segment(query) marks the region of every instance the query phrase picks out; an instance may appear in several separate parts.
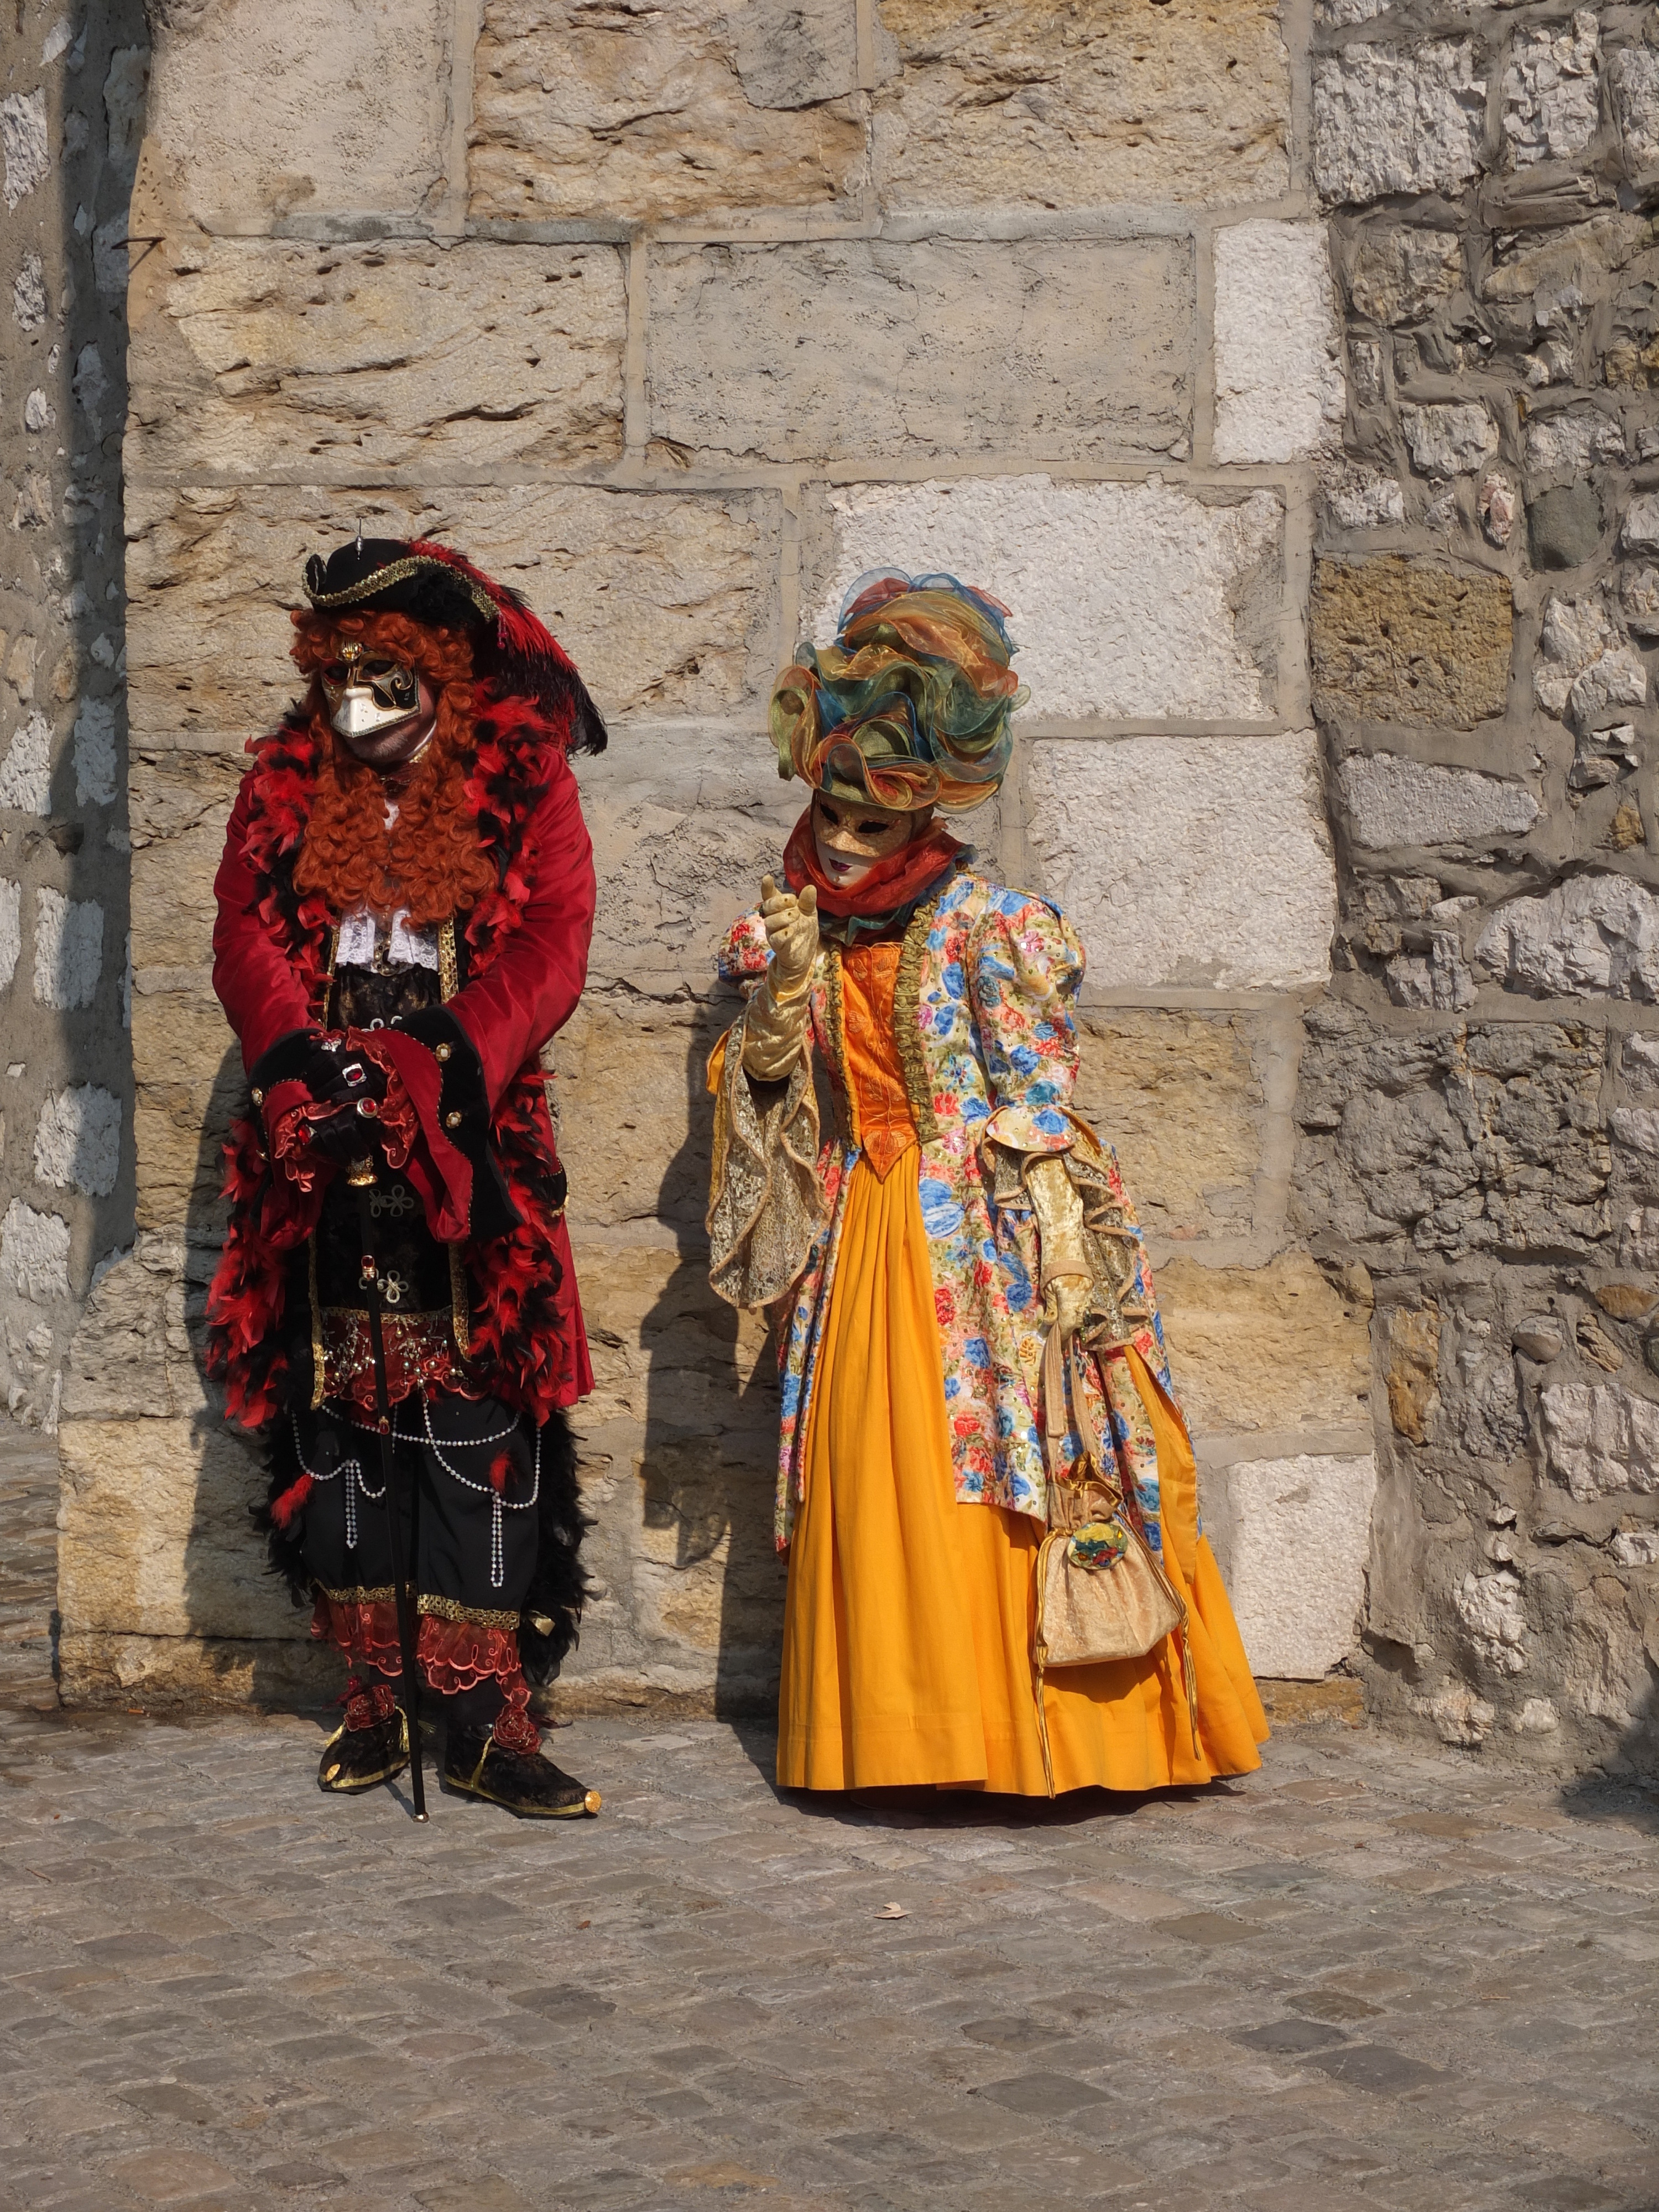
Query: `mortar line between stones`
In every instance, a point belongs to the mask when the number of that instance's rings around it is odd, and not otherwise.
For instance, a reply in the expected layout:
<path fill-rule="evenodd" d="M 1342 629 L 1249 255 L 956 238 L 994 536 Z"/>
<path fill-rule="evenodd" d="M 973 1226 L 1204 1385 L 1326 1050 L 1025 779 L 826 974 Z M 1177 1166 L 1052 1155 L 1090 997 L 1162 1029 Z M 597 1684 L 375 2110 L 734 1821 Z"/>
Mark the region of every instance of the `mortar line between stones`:
<path fill-rule="evenodd" d="M 624 456 L 643 454 L 649 437 L 646 386 L 648 299 L 648 245 L 644 236 L 635 236 L 629 242 L 626 280 L 627 318 L 624 357 L 623 440 Z"/>
<path fill-rule="evenodd" d="M 1215 334 L 1214 226 L 1206 222 L 1194 222 L 1191 234 L 1194 308 L 1192 329 L 1192 465 L 1196 467 L 1213 466 L 1213 441 L 1216 404 Z"/>
<path fill-rule="evenodd" d="M 474 104 L 474 75 L 476 50 L 482 27 L 483 0 L 453 0 L 451 27 L 449 126 L 445 193 L 437 234 L 440 240 L 457 243 L 466 235 L 470 192 L 468 155 Z"/>
<path fill-rule="evenodd" d="M 876 84 L 874 48 L 874 0 L 854 0 L 856 86 L 862 91 L 873 93 Z M 869 132 L 866 127 L 866 148 Z"/>

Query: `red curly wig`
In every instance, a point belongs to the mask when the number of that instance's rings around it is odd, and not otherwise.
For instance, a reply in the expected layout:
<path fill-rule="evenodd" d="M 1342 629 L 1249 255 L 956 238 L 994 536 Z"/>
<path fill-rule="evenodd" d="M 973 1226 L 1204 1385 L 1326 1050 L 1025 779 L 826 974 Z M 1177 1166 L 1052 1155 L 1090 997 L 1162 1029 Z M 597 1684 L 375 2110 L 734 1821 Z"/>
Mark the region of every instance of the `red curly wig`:
<path fill-rule="evenodd" d="M 306 703 L 320 749 L 316 795 L 293 879 L 300 890 L 321 895 L 340 917 L 364 906 L 383 912 L 406 908 L 412 925 L 430 924 L 468 911 L 496 884 L 495 866 L 483 850 L 464 787 L 473 766 L 474 688 L 471 643 L 463 630 L 424 626 L 397 613 L 323 616 L 296 611 L 291 658 L 312 680 Z M 434 735 L 398 797 L 398 819 L 388 831 L 386 822 L 386 785 L 380 772 L 356 760 L 332 731 L 318 671 L 336 658 L 345 637 L 417 670 L 435 697 Z"/>

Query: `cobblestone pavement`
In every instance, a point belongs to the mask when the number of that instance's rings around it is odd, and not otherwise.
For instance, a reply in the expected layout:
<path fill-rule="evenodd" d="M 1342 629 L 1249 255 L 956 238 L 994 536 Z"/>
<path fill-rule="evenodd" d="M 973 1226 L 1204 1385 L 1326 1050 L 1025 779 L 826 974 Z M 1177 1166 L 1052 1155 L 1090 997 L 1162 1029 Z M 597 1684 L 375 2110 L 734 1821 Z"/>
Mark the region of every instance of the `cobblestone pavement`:
<path fill-rule="evenodd" d="M 178 1722 L 0 1713 L 0 1832 L 6 1920 L 0 2016 L 0 2207 L 343 2207 L 356 2212 L 577 2212 L 577 2208 L 1058 2208 L 1154 2212 L 1445 2212 L 1659 2206 L 1652 2011 L 1659 1965 L 1659 1828 L 1652 1800 L 1611 1789 L 1573 1790 L 1329 1723 L 1279 1738 L 1259 1776 L 1166 1801 L 1104 1798 L 1030 1810 L 958 1800 L 927 1814 L 775 1796 L 766 1732 L 711 1723 L 580 1719 L 554 1739 L 555 1755 L 605 1794 L 599 1820 L 544 1829 L 440 1796 L 422 1831 L 392 1790 L 329 1802 L 313 1781 L 322 1723 L 299 1716 Z"/>

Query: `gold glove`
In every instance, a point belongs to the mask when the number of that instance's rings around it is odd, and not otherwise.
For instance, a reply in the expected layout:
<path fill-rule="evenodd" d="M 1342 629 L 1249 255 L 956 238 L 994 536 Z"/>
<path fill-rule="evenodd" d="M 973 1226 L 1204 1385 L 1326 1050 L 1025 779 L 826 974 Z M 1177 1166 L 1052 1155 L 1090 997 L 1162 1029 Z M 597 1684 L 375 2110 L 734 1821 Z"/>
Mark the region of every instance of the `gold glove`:
<path fill-rule="evenodd" d="M 1070 1176 L 1063 1154 L 1045 1154 L 1027 1158 L 1024 1176 L 1036 1218 L 1039 1235 L 1041 1286 L 1044 1293 L 1046 1316 L 1068 1339 L 1082 1324 L 1093 1274 L 1085 1241 L 1083 1200 Z"/>
<path fill-rule="evenodd" d="M 774 956 L 764 981 L 750 1000 L 744 1021 L 744 1070 L 750 1078 L 762 1082 L 782 1081 L 794 1070 L 805 1042 L 812 978 L 819 940 L 815 888 L 809 884 L 799 896 L 777 887 L 771 875 L 763 878 L 761 914 Z"/>

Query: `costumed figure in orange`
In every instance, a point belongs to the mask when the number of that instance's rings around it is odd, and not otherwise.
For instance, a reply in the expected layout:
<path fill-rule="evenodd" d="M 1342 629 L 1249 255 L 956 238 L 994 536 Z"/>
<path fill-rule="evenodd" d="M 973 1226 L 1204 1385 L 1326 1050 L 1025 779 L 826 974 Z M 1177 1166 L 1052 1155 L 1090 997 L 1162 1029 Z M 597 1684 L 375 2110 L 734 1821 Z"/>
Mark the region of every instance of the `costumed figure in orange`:
<path fill-rule="evenodd" d="M 720 968 L 749 997 L 709 1063 L 717 1122 L 708 1224 L 713 1287 L 732 1304 L 769 1310 L 779 1340 L 783 1395 L 775 1533 L 789 1556 L 777 1759 L 780 1784 L 819 1790 L 925 1785 L 1042 1796 L 1090 1785 L 1134 1792 L 1254 1769 L 1267 1727 L 1215 1561 L 1199 1526 L 1194 1452 L 1175 1397 L 1143 1242 L 1112 1153 L 1073 1109 L 1082 947 L 1050 902 L 992 882 L 935 814 L 990 798 L 1006 774 L 1018 702 L 1005 609 L 950 576 L 876 571 L 852 586 L 831 648 L 800 647 L 770 703 L 780 769 L 813 793 L 758 907 L 728 933 Z M 821 1077 L 831 1122 L 821 1141 Z"/>
<path fill-rule="evenodd" d="M 308 689 L 276 732 L 254 742 L 216 884 L 215 987 L 240 1042 L 250 1088 L 228 1147 L 230 1229 L 210 1298 L 210 1366 L 224 1382 L 228 1413 L 267 1444 L 272 1479 L 263 1517 L 273 1564 L 350 1665 L 343 1723 L 322 1754 L 320 1785 L 353 1794 L 403 1772 L 411 1745 L 394 1696 L 404 1655 L 445 1719 L 445 1785 L 538 1819 L 597 1811 L 599 1797 L 543 1757 L 528 1700 L 575 1639 L 584 1589 L 574 1450 L 564 1410 L 592 1387 L 543 1054 L 582 991 L 595 908 L 595 870 L 568 753 L 604 747 L 605 731 L 572 664 L 522 601 L 446 545 L 362 538 L 308 563 L 291 652 Z"/>

